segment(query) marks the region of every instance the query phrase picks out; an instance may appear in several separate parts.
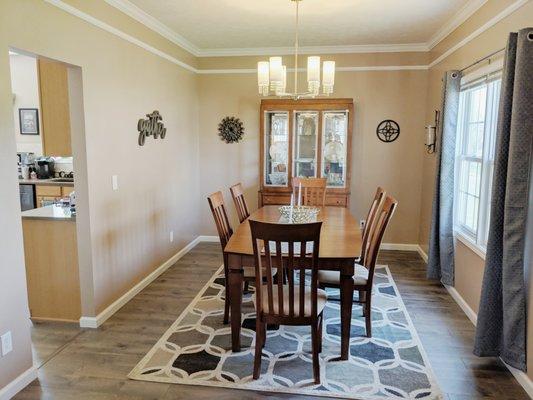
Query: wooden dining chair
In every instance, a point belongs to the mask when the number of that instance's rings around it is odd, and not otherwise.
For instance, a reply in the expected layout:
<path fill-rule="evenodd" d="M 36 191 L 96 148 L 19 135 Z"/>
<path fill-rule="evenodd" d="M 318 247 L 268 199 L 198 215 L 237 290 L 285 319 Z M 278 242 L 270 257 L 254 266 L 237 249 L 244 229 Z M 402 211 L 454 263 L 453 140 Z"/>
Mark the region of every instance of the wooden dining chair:
<path fill-rule="evenodd" d="M 230 187 L 230 191 L 236 208 L 239 220 L 241 223 L 248 218 L 250 214 L 247 205 L 244 195 L 243 187 L 241 183 L 238 183 Z"/>
<path fill-rule="evenodd" d="M 228 269 L 227 255 L 223 252 L 226 245 L 233 234 L 233 231 L 227 215 L 226 209 L 222 193 L 219 191 L 208 196 L 208 202 L 216 225 L 223 254 L 224 254 L 223 259 L 226 291 L 225 294 L 224 321 L 223 319 L 225 325 L 229 322 L 229 309 L 230 303 L 228 286 L 229 278 L 229 267 Z M 251 268 L 244 268 L 244 281 L 246 288 L 250 282 L 255 282 L 255 271 Z"/>
<path fill-rule="evenodd" d="M 266 324 L 281 325 L 311 325 L 313 372 L 315 383 L 320 384 L 320 376 L 319 355 L 322 345 L 322 338 L 323 310 L 327 300 L 325 291 L 318 289 L 318 263 L 321 222 L 305 224 L 276 224 L 266 223 L 250 220 L 256 276 L 256 292 L 255 296 L 256 314 L 256 341 L 253 378 L 258 379 L 260 375 L 262 350 L 266 340 Z M 276 283 L 272 278 L 273 274 L 272 268 L 281 269 L 282 273 L 287 275 L 288 279 L 286 284 L 279 278 Z M 305 278 L 305 270 L 311 270 L 310 282 L 306 285 Z M 312 253 L 308 251 L 308 243 L 312 243 Z M 266 282 L 263 281 L 263 273 L 266 273 Z"/>
<path fill-rule="evenodd" d="M 375 194 L 374 198 L 369 209 L 363 230 L 362 235 L 361 255 L 359 261 L 362 264 L 364 261 L 364 256 L 365 250 L 368 244 L 368 239 L 370 231 L 377 215 L 382 206 L 382 203 L 386 195 L 386 191 L 382 188 L 378 187 Z"/>
<path fill-rule="evenodd" d="M 369 233 L 368 244 L 363 255 L 363 264 L 355 264 L 354 282 L 353 289 L 359 291 L 360 295 L 356 302 L 363 305 L 363 314 L 365 318 L 365 324 L 367 337 L 371 337 L 371 305 L 373 280 L 375 267 L 383 236 L 386 230 L 398 203 L 393 197 L 387 196 L 384 202 L 383 206 L 377 214 L 374 222 Z M 324 289 L 328 287 L 340 288 L 340 273 L 336 271 L 318 271 L 319 286 Z"/>
<path fill-rule="evenodd" d="M 298 198 L 300 185 L 301 184 L 302 205 L 309 206 L 314 206 L 321 207 L 325 206 L 327 178 L 309 178 L 293 177 L 293 189 L 295 204 Z"/>

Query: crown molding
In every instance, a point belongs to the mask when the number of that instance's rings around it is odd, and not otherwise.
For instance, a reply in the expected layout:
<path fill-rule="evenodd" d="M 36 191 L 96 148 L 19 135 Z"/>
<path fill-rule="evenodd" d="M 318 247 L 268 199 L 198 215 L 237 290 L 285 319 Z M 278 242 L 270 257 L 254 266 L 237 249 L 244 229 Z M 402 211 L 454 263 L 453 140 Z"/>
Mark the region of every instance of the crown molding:
<path fill-rule="evenodd" d="M 489 0 L 469 0 L 458 12 L 453 15 L 451 19 L 446 22 L 428 41 L 426 44 L 429 50 L 433 49 L 435 46 L 443 40 L 462 24 Z"/>
<path fill-rule="evenodd" d="M 354 72 L 377 71 L 421 70 L 429 70 L 429 65 L 402 65 L 398 66 L 390 65 L 384 65 L 382 66 L 358 66 L 338 67 L 334 68 L 336 72 Z M 234 68 L 232 69 L 201 69 L 197 70 L 197 74 L 256 74 L 258 69 L 246 68 Z M 298 68 L 297 72 L 301 73 L 306 72 L 306 68 Z M 294 72 L 295 68 L 288 68 L 286 72 Z"/>
<path fill-rule="evenodd" d="M 485 23 L 460 41 L 450 48 L 440 56 L 434 60 L 429 64 L 429 68 L 431 68 L 439 63 L 445 59 L 450 55 L 467 44 L 487 30 L 489 29 L 508 16 L 513 13 L 521 7 L 526 4 L 532 0 L 517 0 Z"/>
<path fill-rule="evenodd" d="M 199 56 L 200 49 L 188 40 L 170 28 L 129 1 L 127 0 L 105 0 L 106 3 L 114 7 L 138 22 L 169 40 L 195 56 Z"/>
<path fill-rule="evenodd" d="M 299 54 L 334 54 L 357 53 L 374 53 L 397 52 L 426 52 L 430 50 L 426 43 L 411 43 L 409 44 L 398 44 L 352 45 L 313 46 L 299 46 Z M 198 57 L 219 57 L 242 56 L 252 56 L 281 55 L 294 55 L 294 47 L 264 47 L 262 48 L 232 48 L 210 49 L 199 49 Z"/>
<path fill-rule="evenodd" d="M 121 38 L 150 52 L 153 54 L 165 59 L 191 72 L 197 73 L 197 69 L 190 65 L 146 43 L 112 26 L 78 9 L 60 0 L 43 0 L 46 2 L 62 10 L 87 22 L 95 26 Z"/>

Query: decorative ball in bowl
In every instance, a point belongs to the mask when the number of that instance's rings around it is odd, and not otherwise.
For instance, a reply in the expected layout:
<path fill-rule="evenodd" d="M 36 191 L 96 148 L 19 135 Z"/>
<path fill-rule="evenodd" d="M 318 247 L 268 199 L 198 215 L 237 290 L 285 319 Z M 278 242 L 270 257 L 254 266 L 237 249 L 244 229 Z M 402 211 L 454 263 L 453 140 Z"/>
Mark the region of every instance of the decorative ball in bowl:
<path fill-rule="evenodd" d="M 279 211 L 282 217 L 290 223 L 305 223 L 315 221 L 320 209 L 315 207 L 305 206 L 294 206 L 287 205 L 279 207 Z"/>

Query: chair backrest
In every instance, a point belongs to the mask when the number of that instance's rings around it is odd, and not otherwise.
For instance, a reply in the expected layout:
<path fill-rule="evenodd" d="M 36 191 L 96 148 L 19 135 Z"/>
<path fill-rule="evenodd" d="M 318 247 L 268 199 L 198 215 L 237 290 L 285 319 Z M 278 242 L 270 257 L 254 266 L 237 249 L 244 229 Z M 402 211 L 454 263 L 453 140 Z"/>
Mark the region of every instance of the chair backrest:
<path fill-rule="evenodd" d="M 244 195 L 243 187 L 240 182 L 230 187 L 230 191 L 236 208 L 239 220 L 241 223 L 248 218 L 250 214 L 246 202 Z"/>
<path fill-rule="evenodd" d="M 300 184 L 301 184 L 302 194 L 301 192 L 302 200 L 302 205 L 311 206 L 317 206 L 321 207 L 325 206 L 327 178 L 307 178 L 293 177 L 293 191 L 294 195 L 295 203 L 296 204 L 299 193 Z"/>
<path fill-rule="evenodd" d="M 368 213 L 362 235 L 362 239 L 361 256 L 360 262 L 364 264 L 364 257 L 369 240 L 368 240 L 370 232 L 381 207 L 386 193 L 384 189 L 379 186 L 376 191 L 375 195 Z"/>
<path fill-rule="evenodd" d="M 256 282 L 256 288 L 261 288 L 263 283 L 263 272 L 266 279 L 267 308 L 263 309 L 263 290 L 256 290 L 256 306 L 258 315 L 265 314 L 278 317 L 301 318 L 305 317 L 305 270 L 311 269 L 311 316 L 317 316 L 318 264 L 320 233 L 322 222 L 303 224 L 276 224 L 266 223 L 250 220 L 253 245 Z M 272 268 L 277 268 L 277 283 L 273 282 Z M 282 276 L 288 276 L 287 285 L 283 284 Z M 299 272 L 299 282 L 295 278 L 295 272 Z M 288 293 L 288 299 L 284 297 L 284 288 Z M 300 296 L 296 302 L 295 295 Z M 295 302 L 299 305 L 296 310 Z M 288 300 L 288 304 L 283 303 Z"/>
<path fill-rule="evenodd" d="M 227 214 L 222 193 L 219 191 L 208 196 L 208 201 L 217 229 L 221 245 L 223 250 L 233 233 Z"/>
<path fill-rule="evenodd" d="M 377 215 L 370 233 L 369 234 L 369 244 L 366 249 L 366 253 L 364 256 L 364 262 L 363 264 L 369 271 L 368 285 L 372 285 L 373 276 L 376 263 L 383 237 L 393 214 L 398 204 L 397 200 L 390 196 L 387 196 L 383 204 L 382 208 Z"/>

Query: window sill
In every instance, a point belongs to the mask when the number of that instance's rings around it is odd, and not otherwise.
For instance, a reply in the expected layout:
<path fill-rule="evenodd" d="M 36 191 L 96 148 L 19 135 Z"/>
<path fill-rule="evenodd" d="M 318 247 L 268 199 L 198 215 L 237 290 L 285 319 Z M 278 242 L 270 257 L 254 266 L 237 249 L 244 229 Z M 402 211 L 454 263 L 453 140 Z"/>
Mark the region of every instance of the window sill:
<path fill-rule="evenodd" d="M 485 260 L 486 254 L 486 248 L 483 247 L 474 242 L 474 241 L 466 236 L 460 231 L 455 230 L 457 231 L 454 232 L 454 237 L 466 246 L 476 254 L 484 260 Z"/>

